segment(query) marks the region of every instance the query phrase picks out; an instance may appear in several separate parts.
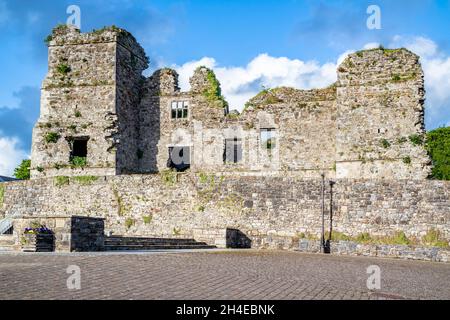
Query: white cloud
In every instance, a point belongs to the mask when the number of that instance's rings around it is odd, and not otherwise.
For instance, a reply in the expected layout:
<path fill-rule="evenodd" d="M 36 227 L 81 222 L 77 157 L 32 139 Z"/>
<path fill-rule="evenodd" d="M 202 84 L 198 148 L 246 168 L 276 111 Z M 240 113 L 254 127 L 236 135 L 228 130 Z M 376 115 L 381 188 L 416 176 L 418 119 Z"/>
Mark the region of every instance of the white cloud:
<path fill-rule="evenodd" d="M 395 36 L 389 47 L 404 47 L 412 51 L 421 57 L 421 61 L 425 76 L 426 96 L 426 113 L 429 119 L 430 124 L 434 127 L 439 126 L 448 121 L 450 117 L 450 56 L 446 55 L 439 51 L 438 45 L 431 40 L 423 37 L 409 37 Z"/>
<path fill-rule="evenodd" d="M 196 67 L 203 65 L 213 69 L 222 86 L 222 90 L 224 95 L 230 104 L 230 108 L 241 110 L 249 99 L 257 94 L 263 86 L 271 88 L 281 86 L 290 86 L 302 89 L 307 89 L 325 87 L 336 81 L 336 73 L 337 63 L 326 63 L 322 65 L 315 61 L 303 61 L 296 59 L 291 59 L 284 57 L 273 57 L 265 53 L 259 55 L 252 60 L 244 67 L 224 67 L 218 66 L 214 58 L 205 57 L 197 61 L 191 61 L 186 63 L 181 66 L 173 66 L 179 74 L 180 86 L 183 91 L 189 90 L 189 77 L 191 77 Z"/>
<path fill-rule="evenodd" d="M 283 57 L 273 57 L 265 53 L 258 55 L 245 66 L 237 67 L 220 66 L 214 58 L 204 56 L 202 59 L 188 62 L 180 66 L 173 65 L 180 75 L 180 86 L 183 91 L 189 90 L 189 79 L 197 67 L 203 65 L 213 69 L 222 85 L 223 94 L 229 102 L 231 109 L 237 109 L 241 111 L 246 102 L 260 91 L 263 86 L 271 88 L 281 86 L 290 86 L 300 89 L 306 89 L 326 87 L 336 81 L 336 68 L 350 54 L 356 50 L 348 50 L 340 55 L 336 62 L 321 64 L 316 61 L 305 61 Z M 409 37 L 395 36 L 389 46 L 391 48 L 405 47 L 421 56 L 421 62 L 424 70 L 427 93 L 426 107 L 427 123 L 428 130 L 447 122 L 450 117 L 450 57 L 440 53 L 438 46 L 432 40 L 422 37 Z M 379 43 L 373 42 L 365 45 L 362 49 L 369 49 L 379 47 Z"/>
<path fill-rule="evenodd" d="M 18 147 L 19 141 L 16 137 L 0 137 L 0 175 L 8 176 L 12 176 L 14 169 L 20 164 L 23 159 L 28 158 L 28 154 L 22 150 Z"/>

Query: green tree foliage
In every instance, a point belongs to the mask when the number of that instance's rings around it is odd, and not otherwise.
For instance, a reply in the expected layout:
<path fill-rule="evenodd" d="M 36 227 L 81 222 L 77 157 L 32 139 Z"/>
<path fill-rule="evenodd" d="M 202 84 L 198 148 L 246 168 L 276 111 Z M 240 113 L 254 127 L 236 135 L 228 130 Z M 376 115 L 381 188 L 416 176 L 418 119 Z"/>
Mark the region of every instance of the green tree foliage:
<path fill-rule="evenodd" d="M 443 127 L 431 131 L 427 133 L 427 150 L 431 157 L 434 165 L 432 173 L 432 178 L 442 180 L 450 180 L 450 127 Z"/>
<path fill-rule="evenodd" d="M 17 179 L 26 180 L 30 179 L 30 174 L 31 160 L 27 159 L 26 159 L 21 162 L 21 163 L 14 171 L 14 175 Z"/>

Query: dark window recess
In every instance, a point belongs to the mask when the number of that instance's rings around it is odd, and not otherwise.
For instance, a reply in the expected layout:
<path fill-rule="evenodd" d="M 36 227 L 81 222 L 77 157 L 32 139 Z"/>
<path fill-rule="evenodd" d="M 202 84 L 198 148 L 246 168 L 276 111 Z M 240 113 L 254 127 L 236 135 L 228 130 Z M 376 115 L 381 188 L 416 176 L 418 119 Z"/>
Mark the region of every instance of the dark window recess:
<path fill-rule="evenodd" d="M 186 101 L 173 101 L 171 104 L 171 118 L 174 119 L 181 119 L 188 118 L 188 102 Z"/>
<path fill-rule="evenodd" d="M 73 145 L 72 156 L 75 157 L 87 157 L 87 144 L 88 140 L 86 139 L 74 140 Z"/>
<path fill-rule="evenodd" d="M 224 154 L 223 158 L 225 163 L 238 163 L 242 161 L 242 140 L 237 138 L 233 138 L 235 139 L 226 139 L 225 142 L 225 147 Z"/>
<path fill-rule="evenodd" d="M 182 172 L 190 168 L 190 147 L 169 147 L 169 157 L 167 165 L 167 167 L 174 169 L 175 169 L 180 172 Z"/>
<path fill-rule="evenodd" d="M 70 138 L 69 142 L 70 144 L 71 150 L 70 157 L 70 161 L 72 161 L 75 159 L 86 159 L 87 157 L 87 146 L 89 138 L 88 137 L 85 137 L 81 138 Z"/>

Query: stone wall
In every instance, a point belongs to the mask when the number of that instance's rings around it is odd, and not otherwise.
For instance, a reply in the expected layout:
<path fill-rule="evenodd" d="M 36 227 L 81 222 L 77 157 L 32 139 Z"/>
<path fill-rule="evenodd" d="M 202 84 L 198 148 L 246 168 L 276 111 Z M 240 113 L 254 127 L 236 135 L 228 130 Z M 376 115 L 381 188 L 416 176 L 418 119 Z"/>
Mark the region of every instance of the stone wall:
<path fill-rule="evenodd" d="M 74 177 L 66 180 L 54 178 L 5 183 L 4 203 L 0 207 L 0 212 L 7 216 L 58 216 L 75 215 L 105 218 L 105 230 L 117 235 L 170 237 L 175 235 L 195 238 L 213 244 L 224 244 L 227 228 L 239 230 L 251 240 L 253 247 L 293 248 L 296 244 L 300 233 L 320 234 L 321 222 L 320 196 L 321 180 L 274 176 L 256 176 L 200 174 L 168 174 L 99 177 L 91 180 L 81 180 Z M 446 239 L 450 239 L 450 183 L 442 181 L 374 180 L 350 180 L 342 179 L 336 181 L 334 188 L 334 230 L 353 236 L 366 232 L 374 236 L 390 235 L 402 230 L 407 236 L 420 238 L 432 229 L 438 230 Z M 327 213 L 329 206 L 329 191 L 325 200 Z"/>
<path fill-rule="evenodd" d="M 25 228 L 29 228 L 33 222 L 44 225 L 52 231 L 54 238 L 54 250 L 58 252 L 89 251 L 102 251 L 104 246 L 104 219 L 92 217 L 70 216 L 63 216 L 51 215 L 47 216 L 37 215 L 30 215 L 14 220 L 14 231 L 13 236 L 15 240 L 15 249 L 20 251 L 20 246 L 24 245 L 24 232 Z"/>
<path fill-rule="evenodd" d="M 358 243 L 350 241 L 332 241 L 330 247 L 330 253 L 338 255 L 361 256 L 393 258 L 439 262 L 450 262 L 450 251 L 449 249 L 433 247 L 413 246 L 399 245 L 390 245 L 386 244 L 382 245 Z M 297 251 L 311 253 L 320 253 L 320 241 L 316 240 L 300 239 Z"/>

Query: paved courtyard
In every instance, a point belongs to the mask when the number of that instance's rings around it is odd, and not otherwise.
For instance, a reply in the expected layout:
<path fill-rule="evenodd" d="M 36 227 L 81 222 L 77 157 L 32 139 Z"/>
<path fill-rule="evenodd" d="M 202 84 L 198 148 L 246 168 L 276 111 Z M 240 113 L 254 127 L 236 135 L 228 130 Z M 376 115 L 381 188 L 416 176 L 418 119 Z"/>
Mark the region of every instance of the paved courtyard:
<path fill-rule="evenodd" d="M 296 252 L 239 250 L 233 251 L 122 253 L 72 254 L 20 254 L 4 253 L 0 254 L 0 299 L 246 299 L 401 299 L 405 298 L 422 299 L 450 299 L 450 264 L 399 260 L 305 254 Z M 367 289 L 366 283 L 368 276 L 366 268 L 371 265 L 378 265 L 381 270 L 381 290 L 371 291 Z M 69 276 L 67 269 L 69 265 L 79 266 L 81 273 L 81 290 L 69 290 L 66 283 Z"/>

